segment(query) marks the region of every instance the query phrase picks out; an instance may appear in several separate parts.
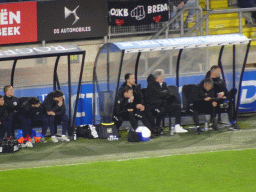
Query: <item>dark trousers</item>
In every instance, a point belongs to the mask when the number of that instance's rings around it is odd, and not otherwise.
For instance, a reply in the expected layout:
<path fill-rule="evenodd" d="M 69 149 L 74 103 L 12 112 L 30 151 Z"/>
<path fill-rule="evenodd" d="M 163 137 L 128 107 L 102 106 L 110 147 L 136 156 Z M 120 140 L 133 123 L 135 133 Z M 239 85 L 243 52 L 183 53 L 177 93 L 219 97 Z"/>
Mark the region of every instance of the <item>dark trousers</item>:
<path fill-rule="evenodd" d="M 198 101 L 193 103 L 193 119 L 196 126 L 199 126 L 199 117 L 198 117 L 200 113 L 206 114 L 210 114 L 211 116 L 211 121 L 214 121 L 215 115 L 215 110 L 212 104 L 212 101 Z"/>
<path fill-rule="evenodd" d="M 135 130 L 138 126 L 138 120 L 141 120 L 143 124 L 151 130 L 152 130 L 152 127 L 149 122 L 145 115 L 144 111 L 137 111 L 133 112 L 135 111 L 127 112 L 129 111 L 122 113 L 121 113 L 117 115 L 118 119 L 120 119 L 120 121 L 116 121 L 115 124 L 118 130 L 119 130 L 119 129 L 122 124 L 123 120 L 128 120 L 133 128 Z"/>
<path fill-rule="evenodd" d="M 147 105 L 146 108 L 146 115 L 151 126 L 156 127 L 160 127 L 161 121 L 163 117 L 167 114 L 169 115 L 169 117 L 170 119 L 173 115 L 175 118 L 175 124 L 180 124 L 181 122 L 181 106 L 178 104 L 174 104 L 170 103 L 169 105 L 166 101 L 165 105 L 162 106 L 158 105 Z"/>
<path fill-rule="evenodd" d="M 52 116 L 54 115 L 46 115 L 46 117 L 48 120 L 48 124 L 50 129 L 51 135 L 52 136 L 56 135 L 55 134 L 55 128 L 56 122 L 61 122 L 62 128 L 62 135 L 66 135 L 66 133 L 68 129 L 68 121 L 69 123 L 68 115 L 64 114 L 65 115 Z M 45 135 L 47 129 L 43 131 Z"/>
<path fill-rule="evenodd" d="M 220 113 L 225 112 L 229 113 L 228 114 L 228 117 L 230 122 L 233 121 L 237 120 L 236 119 L 235 114 L 234 116 L 235 105 L 234 101 L 236 93 L 237 93 L 237 90 L 236 89 L 232 89 L 228 92 L 227 97 L 227 99 L 222 99 L 218 100 L 217 102 L 218 104 L 215 110 L 218 115 L 219 113 L 219 119 L 220 117 Z M 224 100 L 228 100 L 228 105 L 230 106 L 226 109 L 220 108 L 220 105 L 224 103 L 226 101 Z"/>
<path fill-rule="evenodd" d="M 37 123 L 40 127 L 42 124 L 42 132 L 45 136 L 44 130 L 46 130 L 48 126 L 48 121 L 46 117 L 45 116 L 41 116 L 36 118 L 30 119 L 32 118 L 27 118 L 23 116 L 20 116 L 21 124 L 22 122 L 23 137 L 26 137 L 27 133 L 28 135 L 32 135 L 32 122 L 37 125 Z"/>
<path fill-rule="evenodd" d="M 0 129 L 0 139 L 2 140 L 6 132 L 7 132 L 7 137 L 11 137 L 12 135 L 12 119 L 13 121 L 12 117 L 8 117 L 6 120 L 1 122 Z"/>

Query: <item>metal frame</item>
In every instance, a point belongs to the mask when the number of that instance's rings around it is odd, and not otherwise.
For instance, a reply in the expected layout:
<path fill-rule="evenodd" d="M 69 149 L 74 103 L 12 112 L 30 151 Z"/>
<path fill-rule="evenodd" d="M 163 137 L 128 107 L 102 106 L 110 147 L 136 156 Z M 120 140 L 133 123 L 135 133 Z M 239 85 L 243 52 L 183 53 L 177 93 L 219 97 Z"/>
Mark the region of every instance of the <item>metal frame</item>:
<path fill-rule="evenodd" d="M 76 116 L 76 111 L 77 113 L 79 94 L 81 89 L 81 85 L 83 72 L 85 56 L 86 52 L 75 46 L 77 50 L 76 51 L 72 50 L 63 52 L 60 51 L 59 53 L 53 52 L 45 54 L 35 53 L 31 55 L 25 55 L 9 56 L 5 57 L 0 54 L 0 62 L 3 61 L 7 61 L 14 60 L 12 68 L 11 77 L 11 86 L 15 87 L 14 86 L 14 83 L 15 71 L 17 63 L 18 60 L 31 59 L 39 58 L 52 57 L 57 57 L 56 62 L 55 60 L 53 79 L 53 89 L 56 90 L 56 85 L 58 85 L 58 89 L 60 89 L 60 86 L 58 78 L 57 71 L 59 59 L 62 56 L 67 56 L 68 58 L 68 77 L 69 101 L 69 125 L 71 128 L 72 133 L 74 131 Z M 72 124 L 71 121 L 71 82 L 70 57 L 72 55 L 82 55 L 82 60 L 80 72 L 79 80 L 76 98 L 74 114 Z M 1 50 L 3 52 L 8 51 L 10 50 Z M 32 48 L 27 48 L 30 49 Z"/>

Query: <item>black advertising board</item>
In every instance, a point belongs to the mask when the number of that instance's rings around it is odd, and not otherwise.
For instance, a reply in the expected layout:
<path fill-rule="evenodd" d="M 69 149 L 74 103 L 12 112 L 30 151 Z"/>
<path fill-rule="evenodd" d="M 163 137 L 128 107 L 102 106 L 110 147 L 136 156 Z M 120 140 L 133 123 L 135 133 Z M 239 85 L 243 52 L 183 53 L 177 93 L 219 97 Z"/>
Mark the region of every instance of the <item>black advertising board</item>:
<path fill-rule="evenodd" d="M 37 7 L 38 33 L 38 41 L 47 40 L 47 41 L 52 40 L 78 39 L 82 38 L 95 37 L 102 37 L 107 35 L 108 27 L 107 8 L 107 4 L 105 0 L 68 0 L 64 1 L 38 1 Z"/>
<path fill-rule="evenodd" d="M 112 26 L 124 26 L 143 25 L 147 25 L 152 23 L 156 23 L 166 21 L 168 20 L 168 1 L 166 0 L 142 0 L 136 1 L 128 1 L 112 2 L 108 2 L 109 20 L 109 24 Z"/>

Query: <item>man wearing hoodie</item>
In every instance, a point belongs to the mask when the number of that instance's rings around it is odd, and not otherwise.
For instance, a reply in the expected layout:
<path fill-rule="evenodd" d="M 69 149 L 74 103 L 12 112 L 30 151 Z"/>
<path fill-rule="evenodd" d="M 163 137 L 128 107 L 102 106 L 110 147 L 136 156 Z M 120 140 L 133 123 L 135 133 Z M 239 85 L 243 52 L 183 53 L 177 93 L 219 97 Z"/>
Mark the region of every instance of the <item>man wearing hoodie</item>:
<path fill-rule="evenodd" d="M 48 127 L 48 120 L 45 116 L 45 113 L 39 99 L 35 97 L 31 97 L 29 98 L 21 104 L 21 112 L 20 117 L 23 133 L 23 138 L 21 141 L 24 139 L 25 140 L 27 140 L 24 146 L 23 144 L 22 147 L 33 147 L 34 142 L 35 144 L 35 139 L 33 134 L 32 133 L 32 125 L 31 127 L 32 122 L 36 122 L 38 121 L 42 122 L 42 136 L 40 140 L 40 142 L 44 143 L 48 142 L 45 139 L 45 134 Z M 29 138 L 29 140 L 26 139 Z M 30 140 L 31 138 L 31 142 Z"/>
<path fill-rule="evenodd" d="M 211 114 L 211 120 L 213 125 L 213 129 L 217 130 L 216 129 L 214 122 L 215 118 L 215 107 L 217 106 L 217 102 L 213 99 L 215 99 L 214 97 L 213 80 L 209 78 L 205 78 L 200 84 L 196 86 L 192 92 L 193 110 L 193 119 L 196 126 L 196 133 L 200 135 L 201 131 L 199 124 L 199 119 L 198 117 L 199 113 L 204 113 Z"/>
<path fill-rule="evenodd" d="M 237 92 L 238 91 L 234 88 L 229 91 L 227 89 L 224 81 L 220 77 L 221 73 L 221 69 L 219 66 L 215 65 L 210 68 L 210 69 L 207 73 L 205 78 L 210 78 L 213 80 L 214 84 L 213 83 L 214 93 L 214 97 L 218 98 L 218 102 L 217 100 L 218 105 L 216 109 L 216 112 L 220 110 L 220 105 L 224 103 L 226 99 L 228 102 L 229 106 L 227 110 L 230 123 L 231 123 L 231 129 L 234 130 L 239 130 L 239 127 L 237 126 L 235 118 L 233 113 L 234 101 L 233 103 L 236 94 Z"/>
<path fill-rule="evenodd" d="M 147 89 L 147 93 L 146 98 L 147 102 L 146 111 L 147 117 L 150 122 L 153 126 L 160 126 L 160 120 L 163 115 L 167 113 L 167 114 L 174 115 L 175 119 L 175 132 L 178 133 L 183 133 L 188 132 L 180 125 L 181 119 L 181 108 L 180 104 L 175 104 L 173 101 L 175 100 L 175 96 L 171 94 L 171 93 L 167 85 L 164 81 L 164 72 L 162 69 L 158 69 L 148 76 L 147 81 L 148 82 Z M 155 125 L 154 119 L 155 115 L 153 114 L 156 114 L 157 120 Z"/>
<path fill-rule="evenodd" d="M 43 105 L 46 111 L 46 116 L 48 119 L 49 126 L 51 131 L 51 139 L 54 143 L 58 142 L 57 138 L 56 137 L 53 133 L 54 127 L 55 129 L 54 123 L 56 120 L 57 119 L 61 121 L 62 125 L 62 141 L 70 141 L 69 137 L 68 139 L 66 135 L 66 134 L 68 127 L 68 121 L 69 121 L 68 117 L 66 113 L 66 108 L 64 100 L 62 91 L 58 90 L 55 90 L 47 95 L 44 101 Z"/>

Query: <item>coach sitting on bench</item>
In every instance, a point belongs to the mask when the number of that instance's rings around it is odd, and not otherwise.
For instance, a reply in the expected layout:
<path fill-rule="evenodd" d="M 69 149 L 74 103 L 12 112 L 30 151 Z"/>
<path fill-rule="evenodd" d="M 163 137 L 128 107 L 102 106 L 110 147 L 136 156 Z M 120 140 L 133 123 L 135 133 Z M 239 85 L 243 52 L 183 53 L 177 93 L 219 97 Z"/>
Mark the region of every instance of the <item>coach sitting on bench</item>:
<path fill-rule="evenodd" d="M 193 119 L 196 126 L 196 134 L 200 134 L 201 133 L 201 129 L 199 125 L 199 116 L 198 118 L 199 113 L 202 113 L 211 114 L 211 121 L 213 125 L 213 129 L 217 130 L 216 129 L 215 124 L 215 109 L 213 109 L 217 106 L 217 102 L 214 100 L 214 93 L 213 84 L 213 80 L 209 78 L 205 78 L 199 85 L 198 84 L 192 92 L 192 97 L 193 105 L 192 110 L 193 108 Z"/>
<path fill-rule="evenodd" d="M 62 125 L 62 141 L 70 141 L 69 137 L 68 139 L 66 135 L 66 134 L 68 127 L 68 121 L 69 121 L 68 117 L 66 113 L 66 108 L 63 96 L 63 93 L 59 90 L 55 90 L 47 95 L 45 99 L 43 104 L 47 114 L 46 115 L 47 119 L 48 117 L 48 121 L 51 133 L 52 134 L 55 129 L 55 121 L 61 121 Z M 51 138 L 52 142 L 58 142 L 58 141 L 55 135 L 52 135 Z"/>
<path fill-rule="evenodd" d="M 236 121 L 233 112 L 233 108 L 234 106 L 233 101 L 237 92 L 238 91 L 234 88 L 229 91 L 227 89 L 224 81 L 220 78 L 221 72 L 221 70 L 219 66 L 214 65 L 214 66 L 211 67 L 210 71 L 208 71 L 205 78 L 210 78 L 213 80 L 214 84 L 213 83 L 214 93 L 214 97 L 219 98 L 217 102 L 218 104 L 217 108 L 216 109 L 217 111 L 220 110 L 220 105 L 224 103 L 225 100 L 228 100 L 228 105 L 229 105 L 227 110 L 230 123 L 231 123 L 231 129 L 236 130 L 240 129 L 239 128 L 236 123 Z"/>
<path fill-rule="evenodd" d="M 156 131 L 149 123 L 144 113 L 144 110 L 140 108 L 137 107 L 137 103 L 135 103 L 135 100 L 133 94 L 133 88 L 127 85 L 122 89 L 122 93 L 119 94 L 118 97 L 116 101 L 113 119 L 114 119 L 115 123 L 116 126 L 118 130 L 121 125 L 123 120 L 129 120 L 131 125 L 134 130 L 138 127 L 138 123 L 137 121 L 138 119 L 142 121 L 145 126 L 150 129 L 153 133 Z"/>
<path fill-rule="evenodd" d="M 174 113 L 175 121 L 175 132 L 178 133 L 184 133 L 188 131 L 181 126 L 180 127 L 181 117 L 181 108 L 180 104 L 176 104 L 172 102 L 175 100 L 175 96 L 171 94 L 171 93 L 167 85 L 164 81 L 164 71 L 161 69 L 156 69 L 152 75 L 151 73 L 147 79 L 148 84 L 147 87 L 147 104 L 146 109 L 147 117 L 152 125 L 154 125 L 154 115 L 152 114 L 155 114 L 159 113 L 160 115 L 157 115 L 157 125 L 155 126 L 160 126 L 160 123 L 159 118 L 161 118 L 161 113 L 162 114 L 169 114 L 170 116 Z"/>

